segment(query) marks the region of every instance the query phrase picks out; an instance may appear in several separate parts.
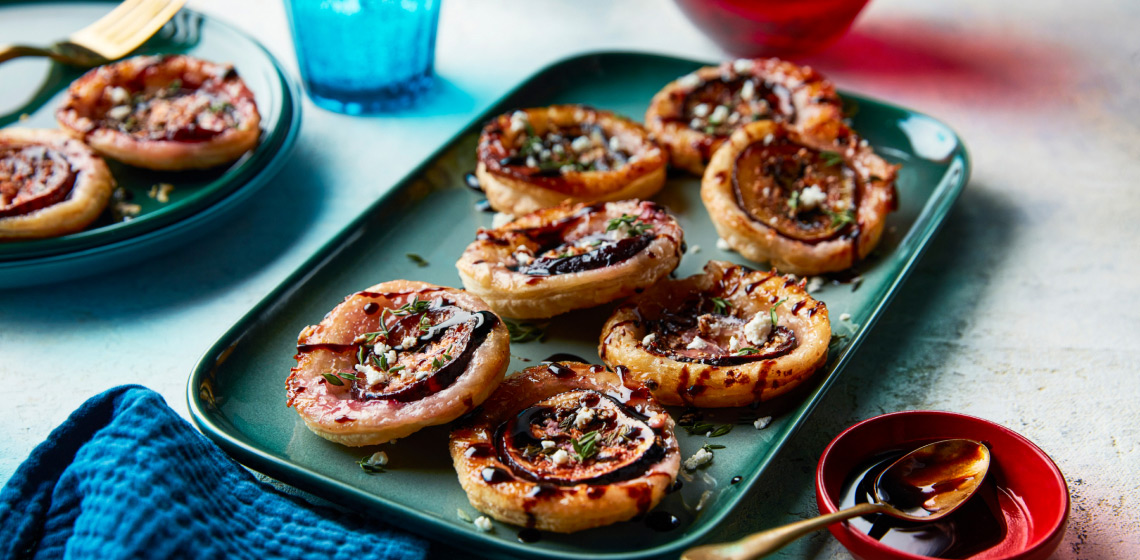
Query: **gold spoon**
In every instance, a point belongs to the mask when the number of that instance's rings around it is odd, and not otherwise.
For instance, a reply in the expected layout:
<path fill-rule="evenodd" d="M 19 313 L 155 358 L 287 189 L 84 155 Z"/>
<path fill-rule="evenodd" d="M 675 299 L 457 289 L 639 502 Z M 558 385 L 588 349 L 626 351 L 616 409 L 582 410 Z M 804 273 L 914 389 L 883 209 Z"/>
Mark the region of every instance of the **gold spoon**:
<path fill-rule="evenodd" d="M 981 485 L 990 464 L 990 450 L 979 442 L 963 439 L 949 439 L 925 445 L 905 455 L 886 468 L 875 481 L 872 502 L 859 504 L 847 509 L 750 535 L 734 542 L 699 546 L 688 550 L 681 556 L 682 560 L 748 560 L 768 555 L 806 534 L 850 518 L 880 513 L 911 521 L 933 521 L 948 515 L 968 500 Z"/>

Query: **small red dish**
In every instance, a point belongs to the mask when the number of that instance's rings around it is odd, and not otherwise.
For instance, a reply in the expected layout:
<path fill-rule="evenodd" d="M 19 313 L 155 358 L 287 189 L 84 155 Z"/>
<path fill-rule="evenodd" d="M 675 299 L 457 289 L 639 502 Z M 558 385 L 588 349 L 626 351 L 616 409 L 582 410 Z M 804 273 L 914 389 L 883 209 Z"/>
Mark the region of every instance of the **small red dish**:
<path fill-rule="evenodd" d="M 682 11 L 704 34 L 730 53 L 741 56 L 774 56 L 785 57 L 815 53 L 829 46 L 846 32 L 869 0 L 674 0 Z"/>
<path fill-rule="evenodd" d="M 871 459 L 887 451 L 915 448 L 925 443 L 942 439 L 963 438 L 984 442 L 991 449 L 992 459 L 989 474 L 1009 500 L 1001 507 L 1009 529 L 999 543 L 969 558 L 991 560 L 1046 560 L 1063 539 L 1070 503 L 1068 489 L 1064 477 L 1047 454 L 1027 439 L 1007 428 L 980 418 L 950 412 L 932 411 L 905 411 L 877 416 L 854 425 L 837 436 L 824 451 L 818 464 L 816 476 L 817 503 L 821 514 L 836 512 L 843 483 Z M 929 557 L 898 550 L 870 537 L 847 522 L 830 525 L 831 533 L 859 560 L 921 560 Z"/>

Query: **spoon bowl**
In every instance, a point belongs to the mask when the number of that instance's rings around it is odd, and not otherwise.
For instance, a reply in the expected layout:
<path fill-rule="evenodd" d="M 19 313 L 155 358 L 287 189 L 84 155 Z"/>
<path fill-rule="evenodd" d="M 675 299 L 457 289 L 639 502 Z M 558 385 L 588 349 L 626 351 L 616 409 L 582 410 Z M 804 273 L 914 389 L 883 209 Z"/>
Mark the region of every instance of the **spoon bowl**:
<path fill-rule="evenodd" d="M 950 514 L 968 500 L 979 488 L 990 466 L 990 450 L 980 442 L 964 439 L 948 439 L 925 445 L 906 454 L 887 467 L 875 481 L 874 502 L 862 503 L 850 508 L 750 535 L 734 542 L 699 546 L 688 550 L 681 556 L 682 560 L 747 560 L 761 557 L 776 551 L 802 536 L 846 519 L 880 513 L 911 521 L 933 521 Z"/>

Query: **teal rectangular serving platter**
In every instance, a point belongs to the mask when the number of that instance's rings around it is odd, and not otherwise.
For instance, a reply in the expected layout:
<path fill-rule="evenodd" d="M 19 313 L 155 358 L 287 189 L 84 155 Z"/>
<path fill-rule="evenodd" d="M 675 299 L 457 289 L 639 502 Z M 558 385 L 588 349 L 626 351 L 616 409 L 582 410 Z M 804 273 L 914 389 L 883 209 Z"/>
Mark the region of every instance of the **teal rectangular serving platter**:
<path fill-rule="evenodd" d="M 815 296 L 828 304 L 837 338 L 825 369 L 793 397 L 757 408 L 710 413 L 707 421 L 734 424 L 732 431 L 717 438 L 677 432 L 684 458 L 706 443 L 721 444 L 710 467 L 682 476 L 683 488 L 668 495 L 657 508 L 677 516 L 680 526 L 661 532 L 638 520 L 570 535 L 543 534 L 538 542 L 522 543 L 517 537 L 518 528 L 495 522 L 493 532 L 481 533 L 456 510 L 476 516 L 458 482 L 447 451 L 447 426 L 428 428 L 393 445 L 349 449 L 314 436 L 285 404 L 285 380 L 293 363 L 297 334 L 304 326 L 316 323 L 347 295 L 382 281 L 403 278 L 461 287 L 454 264 L 479 227 L 490 227 L 492 215 L 475 208 L 480 196 L 464 186 L 464 176 L 475 167 L 475 147 L 481 126 L 492 116 L 513 108 L 563 103 L 584 103 L 641 119 L 653 94 L 671 80 L 700 66 L 700 62 L 639 53 L 596 53 L 563 60 L 537 73 L 476 119 L 370 207 L 231 328 L 203 357 L 188 380 L 188 402 L 194 421 L 205 434 L 245 465 L 349 508 L 486 557 L 623 559 L 673 557 L 698 542 L 733 510 L 837 378 L 945 218 L 968 178 L 969 164 L 964 145 L 949 127 L 922 114 L 855 95 L 844 94 L 854 126 L 888 161 L 903 164 L 898 181 L 900 207 L 890 218 L 881 246 L 856 270 L 862 280 L 850 283 L 828 282 Z M 712 258 L 749 264 L 737 254 L 716 249 L 716 234 L 700 200 L 698 178 L 671 174 L 666 187 L 655 199 L 677 215 L 690 248 L 677 271 L 678 277 L 695 274 Z M 545 340 L 512 344 L 511 372 L 533 365 L 555 353 L 571 353 L 596 363 L 599 331 L 611 308 L 605 307 L 558 316 L 550 323 Z M 380 449 L 391 457 L 387 472 L 367 475 L 355 461 Z M 771 414 L 776 418 L 766 429 L 756 430 L 750 420 Z M 407 254 L 419 255 L 429 264 L 420 267 Z"/>

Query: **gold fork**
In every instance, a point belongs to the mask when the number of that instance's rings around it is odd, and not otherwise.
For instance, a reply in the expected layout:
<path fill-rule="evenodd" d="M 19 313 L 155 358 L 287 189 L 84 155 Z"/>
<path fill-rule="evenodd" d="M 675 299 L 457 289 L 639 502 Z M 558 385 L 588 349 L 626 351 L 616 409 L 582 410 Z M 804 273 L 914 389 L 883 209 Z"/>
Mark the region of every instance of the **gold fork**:
<path fill-rule="evenodd" d="M 21 45 L 0 46 L 0 63 L 16 58 L 30 56 L 44 56 L 64 64 L 82 67 L 97 66 L 122 57 L 135 49 L 153 35 L 179 11 L 186 0 L 125 0 L 111 12 L 90 25 L 74 33 L 67 39 L 43 48 Z"/>

